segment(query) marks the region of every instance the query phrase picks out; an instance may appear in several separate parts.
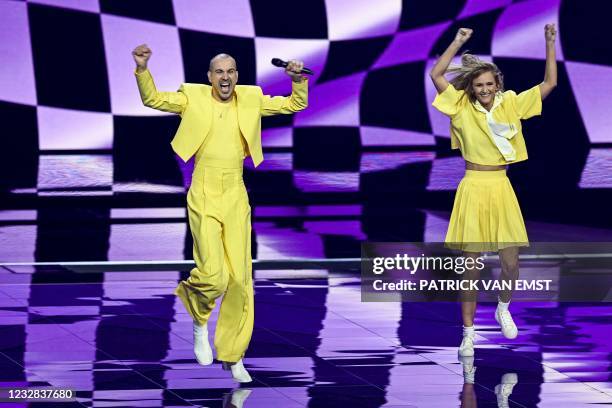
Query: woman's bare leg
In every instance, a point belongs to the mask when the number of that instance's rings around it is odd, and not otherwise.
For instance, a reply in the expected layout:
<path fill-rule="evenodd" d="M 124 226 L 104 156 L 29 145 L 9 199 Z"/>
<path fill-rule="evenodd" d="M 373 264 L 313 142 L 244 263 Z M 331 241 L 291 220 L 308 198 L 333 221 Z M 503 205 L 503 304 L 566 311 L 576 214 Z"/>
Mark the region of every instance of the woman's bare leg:
<path fill-rule="evenodd" d="M 463 325 L 465 327 L 471 327 L 474 323 L 474 319 L 477 303 L 477 298 L 478 294 L 477 291 L 471 290 L 461 291 L 461 305 Z M 480 276 L 480 272 L 477 268 L 466 269 L 463 278 L 465 280 L 478 280 Z M 463 256 L 466 258 L 478 258 L 481 254 L 477 252 L 464 252 Z"/>

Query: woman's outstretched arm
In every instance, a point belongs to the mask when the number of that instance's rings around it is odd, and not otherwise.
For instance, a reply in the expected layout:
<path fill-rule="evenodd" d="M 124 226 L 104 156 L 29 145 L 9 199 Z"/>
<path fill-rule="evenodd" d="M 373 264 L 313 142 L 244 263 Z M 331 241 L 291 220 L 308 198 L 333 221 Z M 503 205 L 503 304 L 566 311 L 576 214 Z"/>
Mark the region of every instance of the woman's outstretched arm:
<path fill-rule="evenodd" d="M 542 100 L 544 100 L 557 85 L 557 67 L 555 51 L 555 47 L 556 29 L 554 24 L 546 24 L 545 27 L 546 51 L 546 64 L 544 80 L 539 86 Z"/>
<path fill-rule="evenodd" d="M 438 93 L 442 93 L 447 88 L 449 84 L 444 75 L 450 64 L 452 59 L 467 40 L 471 37 L 473 30 L 468 28 L 460 28 L 457 33 L 455 38 L 438 60 L 430 72 L 430 76 L 435 86 Z"/>

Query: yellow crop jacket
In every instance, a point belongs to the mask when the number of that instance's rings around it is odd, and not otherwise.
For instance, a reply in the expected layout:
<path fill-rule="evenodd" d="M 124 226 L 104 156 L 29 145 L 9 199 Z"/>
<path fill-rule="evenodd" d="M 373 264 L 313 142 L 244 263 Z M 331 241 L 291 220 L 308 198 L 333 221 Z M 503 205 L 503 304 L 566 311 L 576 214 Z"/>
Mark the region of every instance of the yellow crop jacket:
<path fill-rule="evenodd" d="M 144 105 L 158 110 L 180 114 L 182 118 L 178 129 L 171 143 L 173 149 L 179 157 L 186 162 L 193 156 L 204 141 L 210 130 L 212 119 L 212 87 L 208 85 L 189 83 L 182 84 L 177 92 L 157 92 L 151 73 L 147 70 L 141 73 L 136 73 L 138 88 Z M 248 151 L 256 168 L 263 160 L 263 156 L 261 144 L 261 117 L 279 114 L 289 114 L 300 111 L 306 108 L 308 103 L 308 80 L 298 83 L 292 82 L 292 94 L 288 97 L 264 95 L 261 88 L 257 86 L 239 85 L 235 87 L 237 103 L 239 128 L 248 145 Z"/>

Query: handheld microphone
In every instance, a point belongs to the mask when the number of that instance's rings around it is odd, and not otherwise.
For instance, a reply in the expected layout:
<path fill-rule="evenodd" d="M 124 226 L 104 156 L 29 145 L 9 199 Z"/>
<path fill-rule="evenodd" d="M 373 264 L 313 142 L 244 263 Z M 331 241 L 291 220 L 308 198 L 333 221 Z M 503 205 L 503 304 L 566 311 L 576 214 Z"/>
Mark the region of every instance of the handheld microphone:
<path fill-rule="evenodd" d="M 273 65 L 278 67 L 285 68 L 288 66 L 288 62 L 282 60 L 278 58 L 274 58 L 270 61 Z M 303 66 L 301 73 L 309 75 L 314 75 L 314 73 L 311 69 L 304 67 Z"/>

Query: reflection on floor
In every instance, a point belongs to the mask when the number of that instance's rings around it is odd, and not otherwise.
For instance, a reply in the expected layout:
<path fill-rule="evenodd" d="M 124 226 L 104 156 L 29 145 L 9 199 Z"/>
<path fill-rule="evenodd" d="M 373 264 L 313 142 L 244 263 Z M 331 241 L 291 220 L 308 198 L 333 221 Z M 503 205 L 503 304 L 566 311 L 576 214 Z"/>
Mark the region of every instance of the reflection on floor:
<path fill-rule="evenodd" d="M 0 384 L 66 387 L 76 391 L 77 398 L 72 404 L 46 406 L 154 407 L 193 406 L 216 407 L 426 407 L 586 407 L 612 403 L 612 340 L 609 335 L 611 304 L 514 303 L 511 308 L 521 332 L 516 340 L 504 340 L 493 318 L 493 304 L 483 304 L 477 311 L 477 348 L 474 360 L 456 358 L 461 331 L 458 305 L 449 303 L 361 303 L 358 277 L 351 273 L 332 273 L 325 271 L 258 271 L 256 278 L 256 328 L 245 362 L 255 381 L 239 389 L 217 363 L 208 367 L 198 366 L 192 354 L 191 320 L 171 292 L 182 275 L 178 272 L 109 272 L 87 276 L 88 284 L 51 271 L 16 273 L 0 268 Z"/>
<path fill-rule="evenodd" d="M 37 209 L 0 210 L 0 262 L 63 261 L 112 261 L 173 260 L 192 259 L 191 235 L 186 222 L 185 208 L 168 207 L 160 208 L 90 208 L 79 205 L 74 207 L 48 207 Z M 361 242 L 443 242 L 450 212 L 415 209 L 373 208 L 364 204 L 320 205 L 257 206 L 253 208 L 253 252 L 255 258 L 264 259 L 360 257 Z M 526 220 L 530 241 L 555 242 L 612 241 L 612 229 Z"/>

